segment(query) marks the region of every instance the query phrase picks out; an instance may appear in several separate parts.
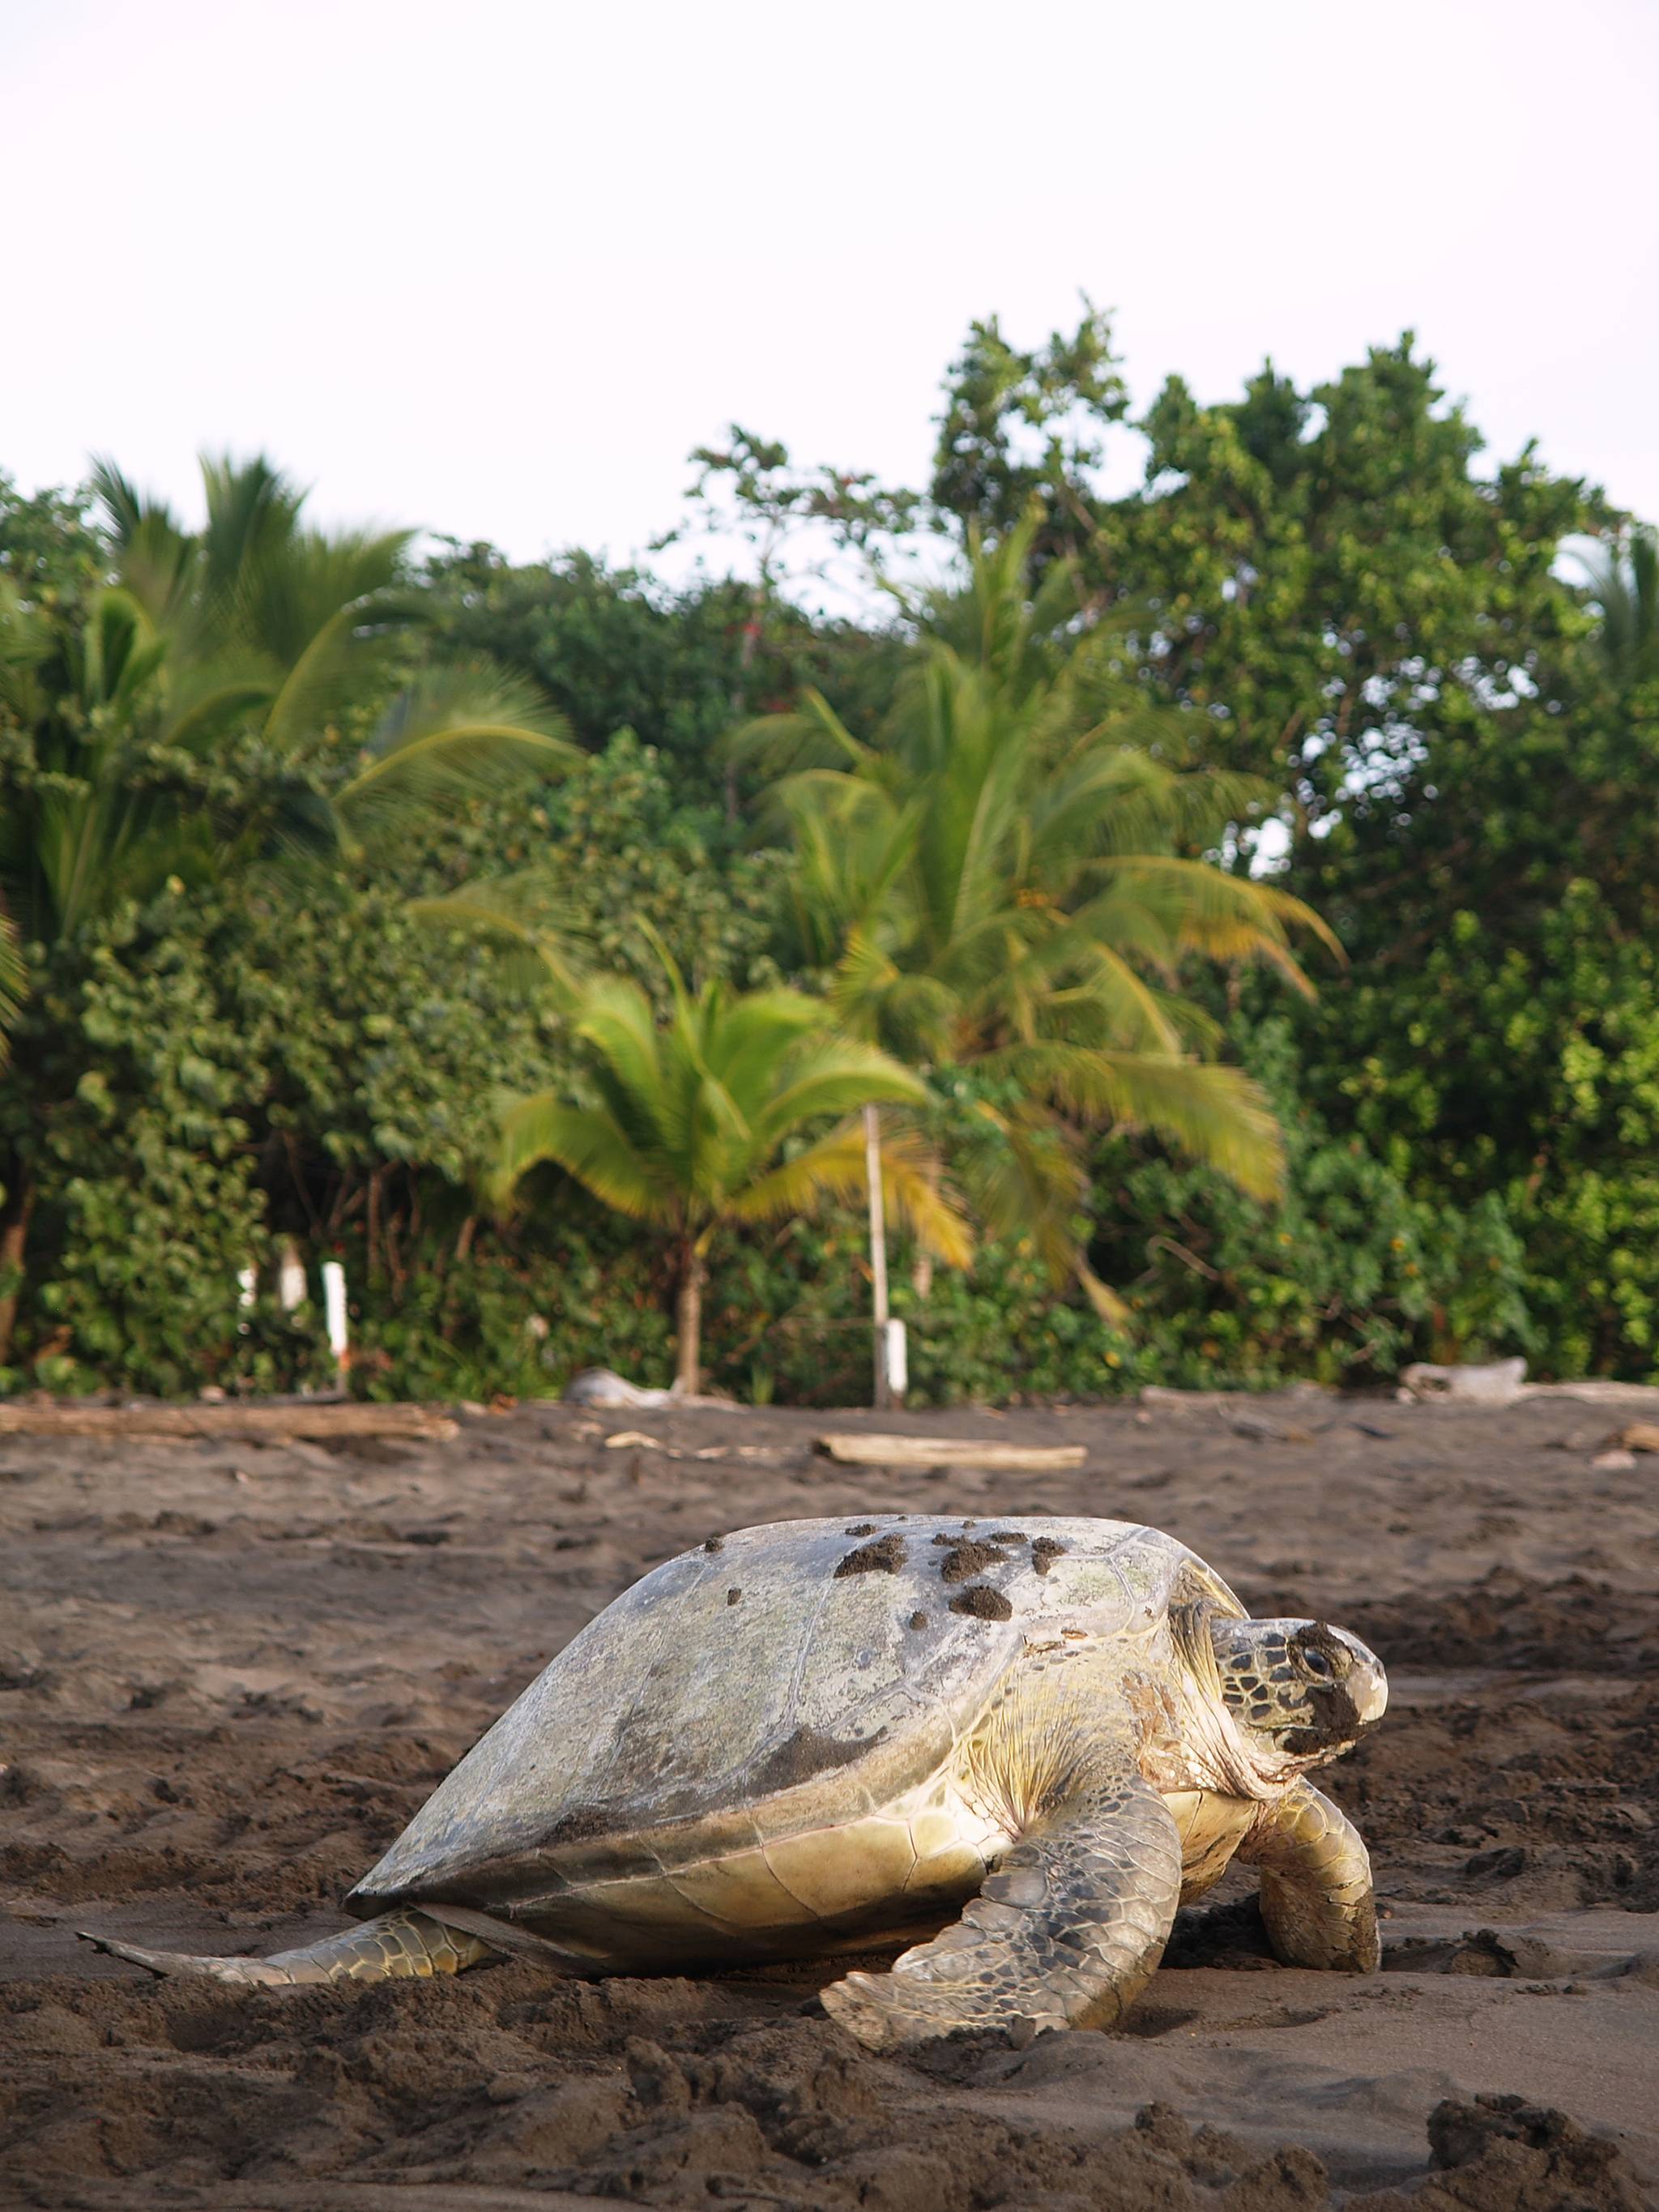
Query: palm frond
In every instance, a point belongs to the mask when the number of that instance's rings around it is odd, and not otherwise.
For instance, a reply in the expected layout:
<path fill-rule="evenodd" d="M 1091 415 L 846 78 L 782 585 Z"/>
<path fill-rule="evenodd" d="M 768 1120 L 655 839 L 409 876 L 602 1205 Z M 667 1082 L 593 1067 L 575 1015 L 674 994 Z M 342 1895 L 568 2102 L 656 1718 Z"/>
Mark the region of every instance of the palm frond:
<path fill-rule="evenodd" d="M 160 732 L 165 742 L 184 750 L 208 754 L 228 733 L 249 719 L 258 720 L 274 694 L 275 678 L 246 667 L 216 667 L 210 665 L 185 670 L 181 681 L 171 686 Z"/>
<path fill-rule="evenodd" d="M 529 978 L 544 984 L 551 983 L 563 1006 L 577 1004 L 586 974 L 583 933 L 543 872 L 532 870 L 512 877 L 472 880 L 450 893 L 411 900 L 405 910 L 420 923 L 496 940 L 504 951 L 524 954 Z"/>
<path fill-rule="evenodd" d="M 1581 560 L 1590 593 L 1601 611 L 1601 647 L 1607 666 L 1615 682 L 1628 686 L 1659 671 L 1659 527 L 1640 525 L 1604 543 L 1596 554 Z"/>
<path fill-rule="evenodd" d="M 715 750 L 720 757 L 766 775 L 771 781 L 813 768 L 855 772 L 872 759 L 871 750 L 854 738 L 819 690 L 808 687 L 797 710 L 753 718 L 722 736 Z"/>
<path fill-rule="evenodd" d="M 705 1073 L 728 1090 L 746 1127 L 767 1110 L 769 1101 L 775 1096 L 781 1070 L 793 1066 L 798 1046 L 826 1026 L 823 1004 L 793 989 L 775 988 L 727 996 L 706 994 L 697 1062 Z"/>
<path fill-rule="evenodd" d="M 95 501 L 101 509 L 106 526 L 118 545 L 125 545 L 147 518 L 157 512 L 155 505 L 108 455 L 94 455 L 88 481 Z"/>
<path fill-rule="evenodd" d="M 484 1187 L 492 1204 L 505 1207 L 523 1176 L 534 1166 L 549 1161 L 560 1166 L 605 1204 L 630 1217 L 662 1223 L 674 1219 L 674 1193 L 605 1111 L 568 1103 L 549 1093 L 518 1100 L 501 1117 L 497 1145 L 485 1178 Z"/>
<path fill-rule="evenodd" d="M 823 1035 L 799 1047 L 780 1066 L 780 1082 L 757 1117 L 756 1130 L 762 1139 L 777 1139 L 805 1122 L 868 1104 L 921 1104 L 928 1094 L 921 1079 L 878 1048 Z"/>
<path fill-rule="evenodd" d="M 303 740 L 319 734 L 349 702 L 361 684 L 365 658 L 359 633 L 365 618 L 380 611 L 370 603 L 356 599 L 330 610 L 306 639 L 273 689 L 263 729 L 267 741 L 276 750 L 291 750 Z M 245 647 L 252 658 L 264 659 L 279 671 L 285 664 L 265 647 Z M 263 621 L 249 627 L 268 629 L 276 626 Z"/>
<path fill-rule="evenodd" d="M 631 1141 L 643 1148 L 653 1144 L 670 1149 L 669 1131 L 672 1110 L 660 1036 L 647 994 L 629 979 L 606 977 L 594 981 L 585 992 L 575 1018 L 575 1034 L 596 1055 L 598 1078 L 615 1115 L 624 1119 Z M 683 1150 L 683 1134 L 671 1144 L 675 1152 Z"/>
<path fill-rule="evenodd" d="M 1269 1199 L 1283 1189 L 1284 1139 L 1265 1093 L 1239 1068 L 1147 1054 L 1135 1054 L 1043 1042 L 1008 1047 L 987 1055 L 982 1066 L 1038 1096 L 1047 1096 L 1069 1113 L 1122 1130 L 1150 1129 L 1200 1163 L 1218 1170 L 1248 1194 Z"/>
<path fill-rule="evenodd" d="M 12 916 L 0 909 L 0 1069 L 5 1066 L 10 1055 L 9 1033 L 18 1017 L 27 990 L 27 976 Z"/>
<path fill-rule="evenodd" d="M 339 817 L 360 841 L 396 831 L 413 810 L 426 811 L 435 803 L 496 795 L 532 779 L 562 775 L 583 757 L 562 717 L 543 703 L 527 685 L 472 669 L 428 675 L 405 692 L 384 720 L 370 744 L 367 762 L 333 795 Z"/>
<path fill-rule="evenodd" d="M 844 1200 L 868 1194 L 867 1154 L 862 1124 L 854 1122 L 836 1129 L 735 1194 L 731 1210 L 737 1219 L 758 1222 L 785 1219 L 833 1200 Z M 952 1192 L 939 1176 L 938 1159 L 913 1133 L 895 1130 L 884 1135 L 881 1149 L 881 1176 L 884 1206 L 890 1217 L 947 1266 L 965 1267 L 972 1261 L 972 1231 Z"/>
<path fill-rule="evenodd" d="M 1279 888 L 1251 878 L 1235 876 L 1206 863 L 1166 855 L 1123 855 L 1111 863 L 1108 890 L 1091 904 L 1093 926 L 1103 933 L 1112 926 L 1112 917 L 1130 898 L 1164 925 L 1174 946 L 1222 960 L 1267 959 L 1301 991 L 1311 995 L 1312 988 L 1289 951 L 1289 932 L 1298 928 L 1316 938 L 1339 961 L 1345 957 L 1334 931 L 1303 902 Z"/>

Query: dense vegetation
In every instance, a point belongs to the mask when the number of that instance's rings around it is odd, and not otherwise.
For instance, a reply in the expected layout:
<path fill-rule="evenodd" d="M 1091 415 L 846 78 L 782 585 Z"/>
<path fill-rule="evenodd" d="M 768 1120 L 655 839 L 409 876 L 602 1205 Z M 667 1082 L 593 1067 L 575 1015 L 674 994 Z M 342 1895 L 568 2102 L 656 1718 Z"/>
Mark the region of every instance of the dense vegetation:
<path fill-rule="evenodd" d="M 1659 620 L 1652 537 L 1528 454 L 1483 473 L 1478 437 L 1408 341 L 1304 393 L 1267 368 L 1236 402 L 1205 407 L 1176 380 L 1133 427 L 1101 317 L 1029 354 L 977 325 L 948 375 L 933 480 L 921 492 L 792 469 L 786 450 L 741 432 L 699 459 L 699 497 L 751 537 L 755 573 L 674 586 L 580 555 L 516 567 L 489 548 L 312 532 L 291 487 L 262 463 L 206 468 L 204 525 L 189 529 L 104 465 L 83 490 L 0 500 L 0 1389 L 293 1388 L 327 1371 L 315 1307 L 277 1304 L 274 1253 L 346 1261 L 361 1389 L 458 1396 L 546 1390 L 598 1359 L 651 1381 L 697 1370 L 741 1393 L 845 1401 L 869 1387 L 862 1106 L 875 1107 L 916 1395 L 1097 1393 L 1128 1383 L 1386 1378 L 1407 1358 L 1526 1352 L 1541 1373 L 1659 1373 Z M 830 546 L 880 570 L 890 616 L 815 614 L 807 564 Z M 1101 495 L 1103 443 L 1141 437 L 1142 489 Z M 908 595 L 902 579 L 950 568 L 950 588 Z"/>

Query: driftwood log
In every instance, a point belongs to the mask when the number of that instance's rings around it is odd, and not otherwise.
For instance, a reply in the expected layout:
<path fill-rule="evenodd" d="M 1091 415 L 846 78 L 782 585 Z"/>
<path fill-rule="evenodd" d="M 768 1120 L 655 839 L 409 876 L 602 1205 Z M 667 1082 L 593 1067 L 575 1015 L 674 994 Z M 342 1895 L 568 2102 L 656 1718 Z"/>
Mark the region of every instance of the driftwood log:
<path fill-rule="evenodd" d="M 292 1439 L 319 1442 L 369 1437 L 445 1442 L 459 1434 L 459 1423 L 432 1407 L 406 1403 L 325 1402 L 275 1406 L 228 1404 L 104 1406 L 15 1401 L 0 1402 L 0 1434 L 105 1437 L 115 1440 L 159 1438 L 281 1442 Z"/>
<path fill-rule="evenodd" d="M 1401 1391 L 1417 1400 L 1491 1405 L 1511 1403 L 1524 1393 L 1527 1363 L 1523 1358 L 1517 1357 L 1489 1363 L 1454 1365 L 1414 1363 L 1400 1370 Z"/>
<path fill-rule="evenodd" d="M 1074 1468 L 1083 1464 L 1087 1455 L 1085 1446 L 1027 1447 L 990 1439 L 956 1439 L 860 1432 L 836 1432 L 817 1437 L 817 1449 L 841 1464 L 917 1468 L 954 1467 L 999 1470 L 1041 1471 Z"/>

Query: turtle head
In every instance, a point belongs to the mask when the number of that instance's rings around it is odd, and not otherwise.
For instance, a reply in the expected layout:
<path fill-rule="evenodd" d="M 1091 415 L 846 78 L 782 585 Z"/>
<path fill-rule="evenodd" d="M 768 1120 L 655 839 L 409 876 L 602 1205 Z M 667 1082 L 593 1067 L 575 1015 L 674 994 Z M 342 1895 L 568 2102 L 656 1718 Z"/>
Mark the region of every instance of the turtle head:
<path fill-rule="evenodd" d="M 1322 1621 L 1291 1619 L 1251 1620 L 1212 1616 L 1210 1625 L 1224 1700 L 1238 1730 L 1294 1771 L 1328 1762 L 1346 1752 L 1382 1717 L 1387 1701 L 1386 1675 L 1379 1660 L 1358 1638 Z"/>

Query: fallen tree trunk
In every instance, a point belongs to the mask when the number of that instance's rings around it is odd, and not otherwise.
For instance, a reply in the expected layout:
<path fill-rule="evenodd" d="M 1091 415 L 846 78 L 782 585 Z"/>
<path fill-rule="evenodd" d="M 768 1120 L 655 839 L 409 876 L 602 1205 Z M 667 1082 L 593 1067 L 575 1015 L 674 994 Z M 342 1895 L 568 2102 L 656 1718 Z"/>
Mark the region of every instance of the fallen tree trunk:
<path fill-rule="evenodd" d="M 1592 1378 L 1573 1382 L 1524 1385 L 1522 1395 L 1524 1399 L 1560 1399 L 1596 1404 L 1644 1406 L 1659 1408 L 1659 1386 Z"/>
<path fill-rule="evenodd" d="M 377 1437 L 444 1442 L 459 1434 L 459 1423 L 433 1408 L 416 1404 L 332 1403 L 273 1405 L 214 1404 L 194 1406 L 157 1404 L 113 1407 L 27 1401 L 0 1401 L 0 1435 L 67 1436 L 132 1439 L 147 1437 L 283 1442 L 289 1439 L 325 1442 L 343 1438 Z"/>
<path fill-rule="evenodd" d="M 951 1439 L 859 1432 L 836 1432 L 818 1437 L 816 1448 L 838 1463 L 911 1468 L 957 1467 L 998 1470 L 1052 1470 L 1080 1467 L 1087 1457 L 1085 1446 L 1027 1447 L 988 1439 Z"/>

